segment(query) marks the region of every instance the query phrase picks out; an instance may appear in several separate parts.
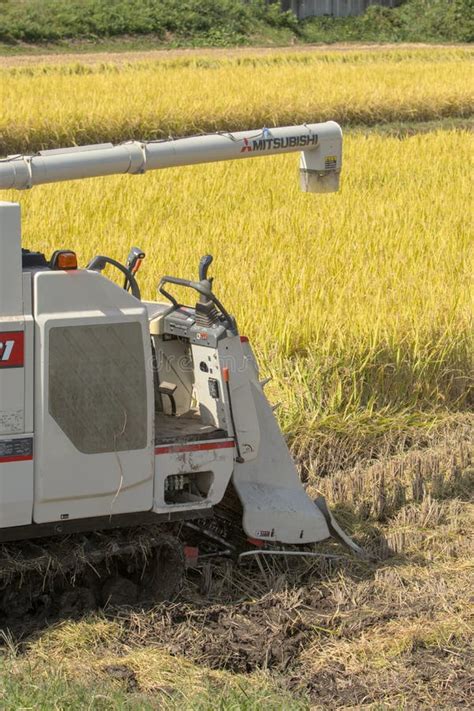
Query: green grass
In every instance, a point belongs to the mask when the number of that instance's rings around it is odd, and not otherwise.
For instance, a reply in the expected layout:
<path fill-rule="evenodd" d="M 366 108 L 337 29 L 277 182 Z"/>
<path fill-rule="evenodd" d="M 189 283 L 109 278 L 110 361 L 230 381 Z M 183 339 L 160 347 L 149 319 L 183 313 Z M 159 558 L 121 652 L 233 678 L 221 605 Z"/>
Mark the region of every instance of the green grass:
<path fill-rule="evenodd" d="M 260 0 L 253 0 L 249 3 L 230 0 L 186 0 L 180 3 L 170 0 L 31 0 L 19 3 L 14 0 L 8 0 L 0 5 L 0 39 L 6 42 L 24 41 L 29 42 L 47 42 L 79 38 L 89 38 L 114 37 L 126 35 L 153 35 L 160 41 L 169 41 L 171 34 L 175 43 L 219 45 L 245 44 L 249 35 L 265 30 L 271 31 L 285 28 L 296 31 L 298 24 L 293 14 L 280 12 L 277 5 L 267 5 Z"/>
<path fill-rule="evenodd" d="M 306 41 L 315 42 L 357 41 L 380 42 L 472 42 L 474 38 L 474 20 L 472 0 L 408 0 L 395 9 L 374 5 L 370 6 L 362 16 L 351 18 L 312 18 L 303 24 L 303 35 Z"/>
<path fill-rule="evenodd" d="M 193 667 L 191 672 L 189 663 L 176 659 L 173 669 L 173 678 L 167 683 L 163 683 L 159 672 L 150 677 L 148 689 L 143 691 L 139 689 L 135 675 L 123 678 L 120 673 L 129 668 L 119 660 L 109 669 L 118 671 L 116 675 L 102 672 L 100 677 L 88 675 L 79 663 L 79 673 L 74 673 L 68 666 L 77 649 L 61 649 L 62 660 L 55 664 L 48 664 L 46 660 L 38 660 L 34 651 L 25 657 L 7 656 L 0 665 L 0 706 L 3 711 L 14 711 L 30 709 L 37 711 L 48 711 L 52 709 L 68 711 L 151 711 L 157 709 L 164 711 L 181 711 L 186 708 L 195 711 L 257 711 L 264 708 L 273 711 L 284 709 L 288 711 L 302 711 L 310 708 L 301 695 L 299 699 L 277 688 L 270 678 L 256 678 L 227 674 L 223 672 L 211 672 L 204 667 L 198 674 L 203 678 L 196 687 L 192 675 L 199 667 Z M 145 670 L 153 661 L 154 653 L 152 649 L 142 654 L 141 664 Z M 169 655 L 159 653 L 160 660 Z M 84 623 L 77 623 L 79 632 Z M 91 626 L 99 624 L 92 619 Z"/>
<path fill-rule="evenodd" d="M 341 18 L 322 17 L 299 22 L 293 13 L 280 11 L 279 3 L 266 4 L 263 0 L 184 0 L 178 4 L 175 0 L 21 0 L 3 0 L 0 4 L 0 38 L 5 48 L 20 42 L 32 43 L 63 42 L 133 36 L 152 38 L 153 42 L 169 46 L 228 46 L 260 43 L 287 44 L 291 41 L 308 42 L 366 41 L 389 42 L 468 42 L 474 39 L 474 21 L 472 17 L 472 0 L 410 0 L 394 10 L 372 5 L 361 17 Z"/>
<path fill-rule="evenodd" d="M 72 711 L 82 711 L 87 708 L 93 711 L 111 711 L 117 709 L 141 709 L 145 711 L 157 707 L 150 704 L 143 698 L 135 702 L 127 696 L 125 692 L 115 689 L 91 686 L 69 680 L 61 672 L 38 670 L 24 665 L 21 671 L 16 670 L 14 663 L 4 663 L 0 666 L 0 704 L 3 711 L 16 711 L 20 709 L 34 709 L 38 711 L 48 711 L 52 709 L 58 709 Z"/>

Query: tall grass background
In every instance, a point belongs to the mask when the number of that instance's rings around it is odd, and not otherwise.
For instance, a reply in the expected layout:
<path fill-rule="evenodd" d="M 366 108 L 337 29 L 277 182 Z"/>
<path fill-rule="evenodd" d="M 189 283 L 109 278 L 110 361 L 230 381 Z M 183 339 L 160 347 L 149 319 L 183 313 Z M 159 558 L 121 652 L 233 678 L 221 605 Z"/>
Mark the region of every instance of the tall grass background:
<path fill-rule="evenodd" d="M 163 138 L 209 131 L 245 129 L 335 119 L 345 127 L 362 124 L 368 126 L 404 121 L 409 122 L 471 117 L 474 103 L 472 50 L 463 48 L 430 48 L 412 50 L 324 52 L 219 58 L 209 56 L 181 58 L 163 61 L 44 65 L 6 68 L 0 71 L 0 93 L 2 104 L 0 120 L 0 154 L 34 151 L 43 148 L 110 141 Z"/>
<path fill-rule="evenodd" d="M 268 388 L 271 399 L 283 403 L 278 413 L 283 427 L 300 446 L 322 432 L 344 433 L 354 439 L 401 431 L 414 425 L 425 425 L 470 406 L 472 351 L 470 292 L 472 253 L 469 164 L 473 141 L 469 133 L 440 131 L 401 140 L 379 136 L 349 136 L 345 142 L 342 190 L 333 195 L 308 195 L 299 192 L 297 159 L 292 155 L 255 160 L 172 169 L 135 177 L 125 176 L 38 187 L 30 193 L 20 195 L 24 219 L 24 246 L 49 253 L 59 247 L 76 249 L 83 265 L 96 253 L 106 253 L 123 260 L 132 244 L 138 244 L 148 255 L 140 276 L 144 298 L 156 299 L 156 284 L 163 273 L 195 278 L 200 255 L 214 254 L 215 291 L 237 317 L 241 331 L 250 337 L 258 353 L 264 373 L 274 377 Z"/>

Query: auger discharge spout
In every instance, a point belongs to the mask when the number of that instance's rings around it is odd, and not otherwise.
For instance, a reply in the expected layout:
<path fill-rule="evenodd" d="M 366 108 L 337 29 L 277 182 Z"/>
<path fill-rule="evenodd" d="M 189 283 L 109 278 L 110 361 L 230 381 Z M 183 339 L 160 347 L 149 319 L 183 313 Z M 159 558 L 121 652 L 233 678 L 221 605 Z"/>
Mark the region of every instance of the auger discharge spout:
<path fill-rule="evenodd" d="M 301 152 L 300 163 L 300 175 L 301 189 L 306 192 L 333 192 L 338 190 L 342 159 L 342 132 L 337 122 L 330 121 L 323 123 L 219 133 L 174 139 L 141 142 L 131 141 L 116 145 L 110 143 L 40 151 L 33 155 L 14 155 L 0 160 L 0 189 L 28 189 L 36 185 L 119 174 L 142 174 L 150 170 L 212 162 L 250 158 L 294 152 Z"/>

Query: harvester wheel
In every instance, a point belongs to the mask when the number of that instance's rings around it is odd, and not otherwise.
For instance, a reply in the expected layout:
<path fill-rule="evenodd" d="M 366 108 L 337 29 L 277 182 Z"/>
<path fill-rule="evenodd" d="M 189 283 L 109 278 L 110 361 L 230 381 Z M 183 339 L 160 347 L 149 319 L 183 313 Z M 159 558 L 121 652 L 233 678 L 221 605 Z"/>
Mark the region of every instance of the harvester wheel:
<path fill-rule="evenodd" d="M 179 592 L 183 583 L 185 571 L 185 559 L 182 544 L 175 538 L 171 536 L 163 536 L 156 546 L 142 573 L 141 580 L 142 589 L 140 598 L 145 602 L 154 602 L 168 600 Z"/>
<path fill-rule="evenodd" d="M 132 605 L 137 602 L 138 596 L 138 586 L 130 579 L 116 575 L 107 579 L 102 588 L 102 601 L 104 606 L 109 605 L 113 607 Z"/>
<path fill-rule="evenodd" d="M 59 604 L 62 616 L 78 616 L 96 609 L 97 605 L 96 597 L 91 589 L 84 587 L 76 587 L 62 593 Z"/>

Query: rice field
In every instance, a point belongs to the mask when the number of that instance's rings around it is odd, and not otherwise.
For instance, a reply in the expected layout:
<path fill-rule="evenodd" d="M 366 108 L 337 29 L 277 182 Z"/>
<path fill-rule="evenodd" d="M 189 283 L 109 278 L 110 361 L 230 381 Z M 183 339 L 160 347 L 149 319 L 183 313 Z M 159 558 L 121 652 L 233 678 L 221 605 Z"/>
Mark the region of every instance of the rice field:
<path fill-rule="evenodd" d="M 327 52 L 235 57 L 210 56 L 151 61 L 9 67 L 0 69 L 2 100 L 0 143 L 3 153 L 81 143 L 336 118 L 342 122 L 345 135 L 342 185 L 337 195 L 300 194 L 297 156 L 291 155 L 38 187 L 28 193 L 2 193 L 23 206 L 23 246 L 51 253 L 59 247 L 76 249 L 81 265 L 100 252 L 124 261 L 132 244 L 148 253 L 139 277 L 144 297 L 153 300 L 161 274 L 195 278 L 200 256 L 210 251 L 216 292 L 256 347 L 264 375 L 274 376 L 267 389 L 290 440 L 309 494 L 325 494 L 343 525 L 375 557 L 369 561 L 319 559 L 292 569 L 236 568 L 226 561 L 190 575 L 180 599 L 150 611 L 110 610 L 76 621 L 71 618 L 21 639 L 4 630 L 0 671 L 1 708 L 186 709 L 399 709 L 466 708 L 472 697 L 472 534 L 473 528 L 472 297 L 473 231 L 471 173 L 474 138 L 468 130 L 433 130 L 401 138 L 368 129 L 394 121 L 431 121 L 444 117 L 472 119 L 472 83 L 468 49 L 427 49 Z M 364 132 L 348 130 L 353 124 L 365 124 Z"/>
<path fill-rule="evenodd" d="M 342 188 L 336 195 L 311 195 L 299 193 L 297 157 L 290 155 L 256 160 L 168 170 L 135 177 L 125 176 L 35 188 L 31 193 L 9 194 L 12 199 L 20 198 L 24 215 L 24 245 L 50 253 L 59 247 L 76 249 L 83 264 L 99 252 L 124 260 L 131 245 L 136 243 L 149 255 L 140 275 L 144 297 L 154 299 L 159 278 L 166 273 L 189 278 L 195 276 L 201 254 L 214 254 L 215 289 L 257 347 L 265 370 L 274 376 L 269 395 L 281 403 L 280 416 L 285 430 L 301 442 L 325 430 L 356 430 L 356 438 L 407 427 L 467 406 L 471 360 L 469 283 L 472 246 L 469 161 L 474 141 L 469 133 L 441 131 L 400 140 L 391 137 L 350 135 L 346 138 Z"/>
<path fill-rule="evenodd" d="M 472 116 L 474 100 L 472 50 L 465 48 L 427 48 L 409 50 L 279 53 L 263 55 L 177 57 L 173 59 L 134 62 L 68 63 L 66 57 L 63 64 L 14 67 L 10 59 L 0 71 L 0 93 L 2 108 L 0 119 L 0 154 L 65 145 L 125 140 L 133 137 L 146 139 L 210 131 L 293 124 L 308 121 L 337 120 L 347 127 L 351 124 L 371 125 L 402 121 L 421 121 Z"/>

